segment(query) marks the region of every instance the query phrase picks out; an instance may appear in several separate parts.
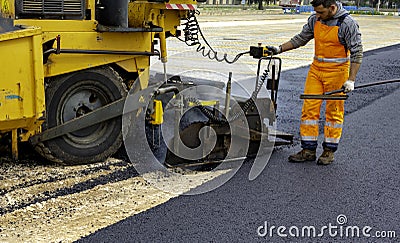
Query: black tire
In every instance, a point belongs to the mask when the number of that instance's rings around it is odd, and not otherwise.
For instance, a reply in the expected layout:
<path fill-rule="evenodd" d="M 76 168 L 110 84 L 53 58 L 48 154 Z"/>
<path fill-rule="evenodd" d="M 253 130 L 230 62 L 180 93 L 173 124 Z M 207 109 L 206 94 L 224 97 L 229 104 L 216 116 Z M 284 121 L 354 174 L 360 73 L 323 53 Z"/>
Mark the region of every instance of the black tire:
<path fill-rule="evenodd" d="M 46 85 L 46 99 L 47 115 L 44 129 L 54 127 L 83 114 L 87 113 L 121 98 L 126 96 L 127 92 L 126 88 L 120 76 L 109 66 L 102 67 L 79 71 L 69 74 L 60 76 L 50 79 Z M 102 161 L 117 152 L 123 141 L 122 134 L 122 117 L 118 117 L 77 131 L 72 132 L 60 137 L 38 144 L 35 148 L 41 155 L 50 160 L 55 162 L 72 165 L 79 164 L 87 164 Z"/>

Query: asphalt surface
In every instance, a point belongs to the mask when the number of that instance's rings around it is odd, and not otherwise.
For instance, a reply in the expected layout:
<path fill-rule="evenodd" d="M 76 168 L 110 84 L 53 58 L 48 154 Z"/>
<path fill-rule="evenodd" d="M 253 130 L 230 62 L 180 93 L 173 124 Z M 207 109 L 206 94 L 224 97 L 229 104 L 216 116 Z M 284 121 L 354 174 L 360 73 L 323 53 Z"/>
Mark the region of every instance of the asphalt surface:
<path fill-rule="evenodd" d="M 400 99 L 399 85 L 385 85 L 354 91 L 346 102 L 345 125 L 341 143 L 334 163 L 329 166 L 318 166 L 314 163 L 292 164 L 287 162 L 287 157 L 300 149 L 298 138 L 298 128 L 301 105 L 300 96 L 308 66 L 284 72 L 282 76 L 278 108 L 278 128 L 296 135 L 295 145 L 276 149 L 263 173 L 254 181 L 248 181 L 248 174 L 252 165 L 251 161 L 245 163 L 235 176 L 224 185 L 211 192 L 194 196 L 181 196 L 137 215 L 126 219 L 83 238 L 78 242 L 318 242 L 400 242 L 400 196 L 399 183 L 400 168 L 398 164 L 399 153 L 400 119 L 399 113 Z M 400 45 L 397 45 L 367 52 L 358 76 L 358 84 L 387 79 L 399 78 L 400 70 L 399 60 L 400 54 Z M 367 233 L 371 234 L 396 232 L 397 238 L 353 237 L 339 232 L 340 227 L 344 228 L 348 226 L 367 227 L 371 228 Z M 312 226 L 316 228 L 318 234 L 329 225 L 336 227 L 331 233 L 337 231 L 336 237 L 329 234 L 326 228 L 321 237 L 302 237 L 301 232 L 302 228 Z M 300 229 L 299 236 L 280 237 L 277 232 L 278 226 L 286 226 L 286 231 L 280 233 L 295 233 L 295 227 Z M 271 229 L 273 225 L 272 235 L 258 236 L 264 233 L 265 228 Z"/>

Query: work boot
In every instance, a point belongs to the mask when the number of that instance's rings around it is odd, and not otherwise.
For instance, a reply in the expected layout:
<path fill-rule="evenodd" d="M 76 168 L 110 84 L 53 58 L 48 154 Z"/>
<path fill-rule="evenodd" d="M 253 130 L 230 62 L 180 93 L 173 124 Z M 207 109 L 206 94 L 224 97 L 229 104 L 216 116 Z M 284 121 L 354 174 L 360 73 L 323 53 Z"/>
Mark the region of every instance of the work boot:
<path fill-rule="evenodd" d="M 323 152 L 319 158 L 318 159 L 317 164 L 320 165 L 327 165 L 331 164 L 334 160 L 334 152 L 331 150 L 327 148 L 325 148 Z"/>
<path fill-rule="evenodd" d="M 302 162 L 315 161 L 316 159 L 316 151 L 314 150 L 304 149 L 302 150 L 296 154 L 289 156 L 289 162 L 301 163 Z"/>

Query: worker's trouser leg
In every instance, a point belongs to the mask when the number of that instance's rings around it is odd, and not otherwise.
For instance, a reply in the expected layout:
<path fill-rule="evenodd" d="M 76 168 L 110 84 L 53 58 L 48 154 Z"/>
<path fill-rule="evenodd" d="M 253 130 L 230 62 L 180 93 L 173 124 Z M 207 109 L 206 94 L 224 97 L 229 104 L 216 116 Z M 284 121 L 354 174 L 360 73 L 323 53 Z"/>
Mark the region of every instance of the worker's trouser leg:
<path fill-rule="evenodd" d="M 320 70 L 313 65 L 312 64 L 306 80 L 304 92 L 306 94 L 320 94 L 341 88 L 343 84 L 348 77 L 348 71 L 342 69 L 334 70 Z M 303 104 L 300 131 L 302 147 L 304 149 L 316 150 L 317 146 L 317 141 L 319 133 L 319 128 L 320 108 L 323 100 L 313 99 L 306 99 Z M 324 130 L 324 140 L 323 147 L 331 149 L 331 150 L 336 152 L 341 135 L 344 116 L 344 101 L 340 100 L 326 100 L 326 111 L 325 116 L 326 118 Z"/>

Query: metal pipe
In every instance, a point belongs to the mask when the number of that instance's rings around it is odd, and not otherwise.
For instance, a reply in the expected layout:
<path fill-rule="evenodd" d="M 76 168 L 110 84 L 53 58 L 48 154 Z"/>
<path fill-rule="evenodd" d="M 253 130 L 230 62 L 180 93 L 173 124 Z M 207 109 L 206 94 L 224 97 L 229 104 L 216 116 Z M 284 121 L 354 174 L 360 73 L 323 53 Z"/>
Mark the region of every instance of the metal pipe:
<path fill-rule="evenodd" d="M 300 99 L 312 99 L 329 100 L 346 100 L 348 97 L 348 95 L 324 95 L 326 94 L 321 95 L 317 95 L 309 94 L 310 95 L 305 94 L 301 94 L 300 97 Z"/>
<path fill-rule="evenodd" d="M 229 72 L 229 76 L 226 89 L 226 93 L 225 106 L 225 119 L 229 120 L 228 119 L 229 113 L 230 102 L 231 94 L 231 84 L 232 76 L 232 72 Z"/>
<path fill-rule="evenodd" d="M 381 85 L 385 84 L 394 83 L 400 82 L 400 79 L 393 79 L 389 80 L 386 80 L 375 82 L 359 85 L 355 87 L 353 88 L 355 89 L 359 89 L 374 86 Z M 344 88 L 340 88 L 342 89 L 334 90 L 329 92 L 325 92 L 324 95 L 329 95 L 344 92 Z"/>
<path fill-rule="evenodd" d="M 275 84 L 276 80 L 275 79 L 275 72 L 276 67 L 274 62 L 267 68 L 269 69 L 270 66 L 271 68 L 271 70 L 268 70 L 270 74 L 271 74 L 272 81 L 271 88 L 271 99 L 274 106 L 274 110 L 275 108 L 276 102 L 275 91 L 275 87 L 276 89 Z"/>
<path fill-rule="evenodd" d="M 346 95 L 332 95 L 344 92 L 344 88 L 340 89 L 327 92 L 326 92 L 321 95 L 304 94 L 300 95 L 300 99 L 314 99 L 333 100 L 344 100 L 348 98 L 348 96 Z M 353 88 L 356 89 L 360 89 L 368 87 L 381 85 L 385 84 L 396 83 L 400 83 L 400 79 L 393 79 L 389 80 L 386 80 L 375 82 L 359 85 Z"/>
<path fill-rule="evenodd" d="M 400 79 L 392 79 L 390 80 L 386 80 L 370 83 L 360 85 L 355 87 L 355 89 L 363 88 L 373 86 L 387 84 L 391 83 L 395 83 L 400 82 Z"/>
<path fill-rule="evenodd" d="M 159 25 L 162 29 L 162 32 L 159 33 L 160 44 L 161 58 L 161 62 L 163 63 L 164 75 L 164 80 L 166 84 L 167 82 L 167 70 L 166 66 L 167 60 L 167 52 L 166 41 L 165 22 L 165 15 L 163 11 L 164 10 L 160 10 L 160 14 L 158 15 L 158 19 Z"/>
<path fill-rule="evenodd" d="M 160 95 L 171 92 L 174 92 L 174 94 L 178 94 L 179 93 L 179 89 L 175 86 L 169 86 L 171 87 L 159 88 L 155 93 L 156 95 Z"/>
<path fill-rule="evenodd" d="M 126 51 L 106 50 L 83 50 L 65 49 L 61 49 L 60 48 L 59 53 L 78 54 L 105 54 L 124 55 L 138 55 L 153 56 L 157 56 L 160 54 L 157 52 L 148 52 L 130 51 Z M 57 55 L 57 50 L 55 49 L 51 49 L 47 51 L 42 54 L 47 54 L 56 53 Z"/>
<path fill-rule="evenodd" d="M 174 134 L 174 143 L 173 141 L 174 150 L 173 152 L 177 155 L 179 155 L 180 137 L 180 132 L 179 134 L 180 128 L 180 120 L 182 116 L 183 112 L 183 96 L 179 96 L 177 100 L 176 101 L 177 103 L 175 109 L 175 115 Z"/>
<path fill-rule="evenodd" d="M 61 37 L 60 35 L 57 35 L 56 40 L 56 44 L 57 46 L 55 52 L 56 54 L 60 54 L 61 49 L 61 45 L 60 41 Z"/>
<path fill-rule="evenodd" d="M 13 129 L 12 132 L 12 138 L 11 136 L 12 144 L 11 148 L 12 150 L 12 156 L 13 160 L 18 160 L 18 133 L 17 129 Z"/>

